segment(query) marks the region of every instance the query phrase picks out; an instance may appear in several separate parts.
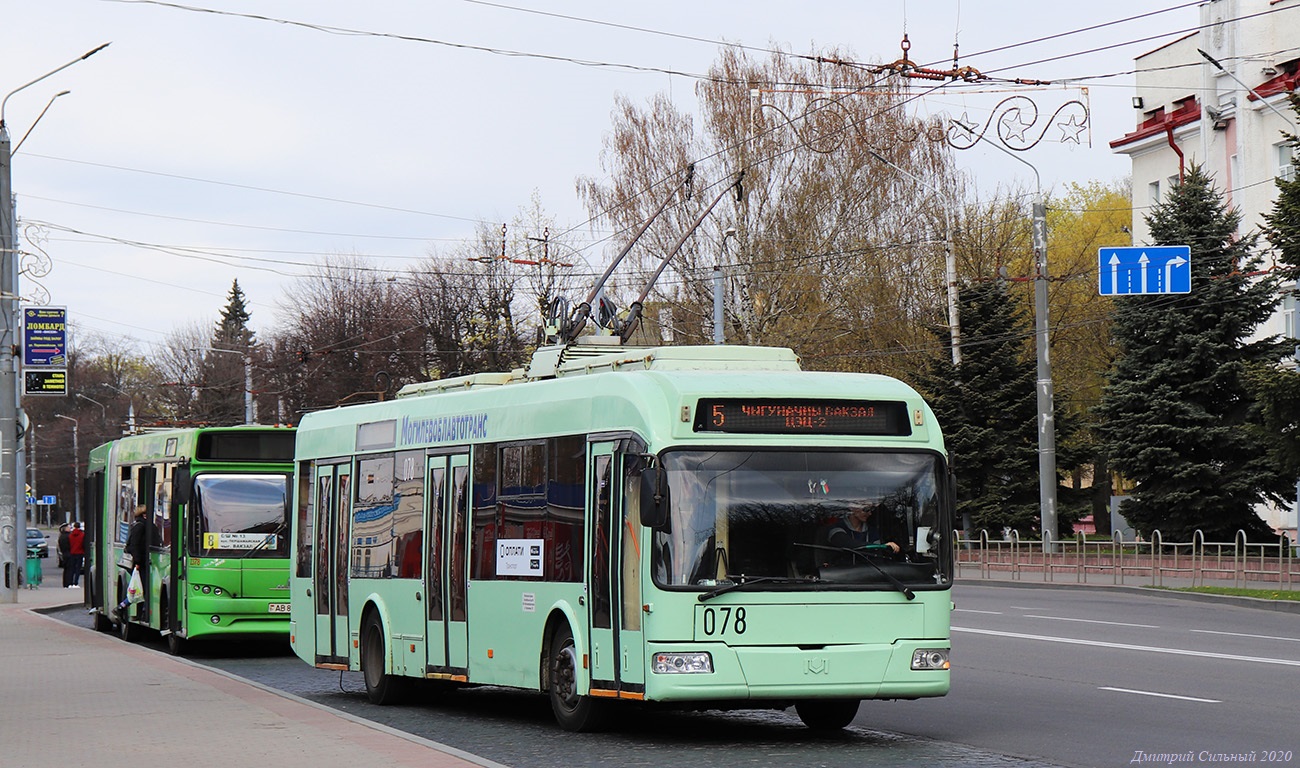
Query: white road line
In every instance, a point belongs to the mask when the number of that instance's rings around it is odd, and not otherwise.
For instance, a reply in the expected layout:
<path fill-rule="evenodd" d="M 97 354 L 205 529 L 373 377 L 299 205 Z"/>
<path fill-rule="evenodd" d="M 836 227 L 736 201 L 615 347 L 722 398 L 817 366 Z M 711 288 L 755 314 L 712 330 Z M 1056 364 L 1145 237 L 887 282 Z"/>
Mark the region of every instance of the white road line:
<path fill-rule="evenodd" d="M 1058 617 L 1042 615 L 1026 614 L 1025 618 L 1032 618 L 1063 621 L 1108 625 L 1141 628 L 1150 628 L 1154 629 L 1159 627 L 1155 625 L 1113 622 L 1109 621 L 1080 619 L 1076 618 Z"/>
<path fill-rule="evenodd" d="M 1292 637 L 1272 636 L 1238 633 L 1193 629 L 1189 632 L 1198 633 L 1220 635 L 1257 639 L 1277 640 L 1293 642 L 1300 642 L 1300 638 Z"/>
<path fill-rule="evenodd" d="M 1219 700 L 1202 698 L 1138 690 L 1109 687 L 1099 687 L 1100 690 L 1148 696 L 1203 703 L 1223 703 Z"/>
<path fill-rule="evenodd" d="M 969 609 L 962 609 L 958 608 L 953 610 L 955 612 L 974 613 L 978 614 L 997 615 L 1003 615 L 1003 613 L 999 611 L 989 611 Z"/>
<path fill-rule="evenodd" d="M 1280 659 L 1247 656 L 1128 644 L 1017 633 L 952 626 L 951 631 L 1058 643 L 1166 654 L 1249 662 L 1296 667 L 1300 667 L 1300 660 Z"/>

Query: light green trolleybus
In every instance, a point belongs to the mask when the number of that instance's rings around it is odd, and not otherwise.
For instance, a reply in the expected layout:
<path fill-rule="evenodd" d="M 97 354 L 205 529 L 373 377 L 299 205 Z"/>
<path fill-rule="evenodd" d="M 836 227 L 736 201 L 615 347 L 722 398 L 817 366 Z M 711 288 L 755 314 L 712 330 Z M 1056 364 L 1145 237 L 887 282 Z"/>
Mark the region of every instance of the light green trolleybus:
<path fill-rule="evenodd" d="M 115 626 L 128 641 L 147 628 L 162 633 L 172 654 L 181 654 L 190 640 L 231 638 L 284 638 L 289 628 L 289 547 L 287 535 L 294 446 L 294 428 L 270 426 L 236 426 L 150 431 L 117 439 L 91 450 L 86 485 L 89 565 L 86 598 L 98 629 L 110 632 Z M 146 599 L 120 616 L 114 610 L 125 594 L 128 572 L 117 566 L 136 510 L 143 510 L 149 553 L 145 575 Z"/>
<path fill-rule="evenodd" d="M 384 704 L 412 691 L 481 683 L 547 693 L 560 726 L 573 731 L 597 728 L 626 700 L 699 708 L 794 708 L 809 727 L 832 730 L 852 722 L 861 700 L 942 697 L 949 689 L 953 489 L 939 427 L 930 408 L 912 388 L 885 376 L 803 371 L 789 349 L 716 346 L 633 349 L 596 343 L 609 337 L 586 337 L 574 344 L 541 348 L 528 368 L 407 386 L 392 400 L 309 413 L 297 428 L 290 643 L 299 657 L 320 668 L 362 671 L 369 699 Z M 863 532 L 850 536 L 844 521 L 859 507 L 873 510 Z M 442 682 L 410 688 L 416 678 Z"/>

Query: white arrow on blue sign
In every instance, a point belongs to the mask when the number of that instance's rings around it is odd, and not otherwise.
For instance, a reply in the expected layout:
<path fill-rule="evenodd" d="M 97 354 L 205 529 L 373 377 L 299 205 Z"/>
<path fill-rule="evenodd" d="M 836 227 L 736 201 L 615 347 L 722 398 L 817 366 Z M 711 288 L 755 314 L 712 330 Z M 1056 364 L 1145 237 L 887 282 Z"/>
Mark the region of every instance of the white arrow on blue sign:
<path fill-rule="evenodd" d="M 1099 295 L 1179 294 L 1191 292 L 1191 275 L 1190 246 L 1163 246 L 1099 248 Z"/>

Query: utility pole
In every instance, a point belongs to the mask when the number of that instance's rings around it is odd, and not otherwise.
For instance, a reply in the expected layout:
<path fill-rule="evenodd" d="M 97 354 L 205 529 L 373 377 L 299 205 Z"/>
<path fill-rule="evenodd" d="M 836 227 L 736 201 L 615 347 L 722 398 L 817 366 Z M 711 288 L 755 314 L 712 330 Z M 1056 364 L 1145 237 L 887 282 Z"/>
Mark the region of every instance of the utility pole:
<path fill-rule="evenodd" d="M 77 419 L 59 414 L 54 414 L 55 418 L 67 420 L 72 422 L 72 441 L 74 464 L 74 504 L 72 516 L 73 521 L 79 520 L 81 512 L 81 481 L 78 436 L 79 424 Z"/>
<path fill-rule="evenodd" d="M 19 299 L 19 263 L 16 233 L 16 212 L 12 188 L 12 150 L 4 114 L 8 99 L 17 93 L 91 56 L 106 47 L 106 43 L 8 92 L 0 102 L 0 603 L 18 603 L 18 576 L 25 563 L 25 538 L 17 534 L 19 513 L 25 506 L 26 497 L 19 420 L 21 390 L 19 386 L 20 342 L 17 326 Z"/>

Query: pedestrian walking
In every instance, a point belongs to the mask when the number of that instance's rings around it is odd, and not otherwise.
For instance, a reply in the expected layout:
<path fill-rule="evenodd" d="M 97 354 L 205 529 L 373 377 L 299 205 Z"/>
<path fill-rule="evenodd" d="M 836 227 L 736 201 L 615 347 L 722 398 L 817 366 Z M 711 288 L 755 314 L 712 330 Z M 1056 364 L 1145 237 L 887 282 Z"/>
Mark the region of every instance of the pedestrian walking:
<path fill-rule="evenodd" d="M 63 577 L 61 582 L 65 588 L 71 586 L 72 582 L 71 578 L 70 547 L 70 530 L 68 524 L 61 524 L 58 530 L 59 532 L 57 542 L 58 563 L 62 570 Z"/>
<path fill-rule="evenodd" d="M 71 572 L 71 582 L 67 585 L 70 589 L 80 587 L 80 579 L 83 571 L 85 559 L 85 533 L 79 522 L 74 522 L 69 533 L 69 550 L 68 559 L 70 563 L 70 569 L 65 569 L 65 574 Z"/>

